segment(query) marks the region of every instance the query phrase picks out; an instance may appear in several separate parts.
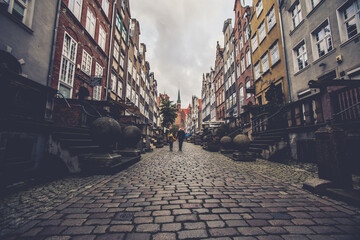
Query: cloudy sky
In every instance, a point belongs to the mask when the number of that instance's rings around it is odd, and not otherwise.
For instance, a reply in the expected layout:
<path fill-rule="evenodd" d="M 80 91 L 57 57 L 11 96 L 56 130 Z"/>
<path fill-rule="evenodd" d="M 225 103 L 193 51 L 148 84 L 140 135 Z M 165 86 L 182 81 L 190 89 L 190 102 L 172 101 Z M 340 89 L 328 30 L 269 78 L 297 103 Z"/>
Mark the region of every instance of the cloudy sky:
<path fill-rule="evenodd" d="M 216 51 L 216 42 L 219 41 L 223 47 L 223 40 L 222 29 L 224 21 L 229 18 L 234 19 L 234 15 L 233 8 L 235 0 L 130 0 L 131 17 L 135 18 L 139 21 L 141 34 L 139 40 L 147 45 L 147 59 L 150 63 L 151 71 L 155 73 L 155 77 L 158 82 L 158 93 L 166 92 L 172 101 L 176 102 L 178 89 L 180 89 L 181 93 L 182 107 L 186 108 L 191 101 L 191 95 L 201 96 L 201 90 L 202 74 L 210 71 L 210 67 L 214 67 Z"/>

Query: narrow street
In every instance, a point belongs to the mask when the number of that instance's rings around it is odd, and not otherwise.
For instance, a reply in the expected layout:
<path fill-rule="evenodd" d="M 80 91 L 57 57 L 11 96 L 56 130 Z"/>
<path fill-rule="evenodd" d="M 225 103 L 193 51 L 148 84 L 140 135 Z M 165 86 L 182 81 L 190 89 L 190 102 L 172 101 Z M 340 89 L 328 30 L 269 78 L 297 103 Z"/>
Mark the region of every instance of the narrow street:
<path fill-rule="evenodd" d="M 60 182 L 62 188 L 53 184 L 41 186 L 28 192 L 39 196 L 32 198 L 21 193 L 0 200 L 1 230 L 0 239 L 137 239 L 141 240 L 154 239 L 360 239 L 360 209 L 329 199 L 320 198 L 286 181 L 286 174 L 294 176 L 291 172 L 273 165 L 260 162 L 248 163 L 235 162 L 220 154 L 207 152 L 192 144 L 184 143 L 184 152 L 178 152 L 177 141 L 174 146 L 174 152 L 170 152 L 167 147 L 143 155 L 141 161 L 123 171 L 111 176 L 97 176 Z M 275 173 L 270 176 L 272 165 Z M 17 211 L 11 213 L 11 205 Z M 46 193 L 47 189 L 52 189 L 50 194 Z M 255 171 L 261 169 L 260 173 Z"/>

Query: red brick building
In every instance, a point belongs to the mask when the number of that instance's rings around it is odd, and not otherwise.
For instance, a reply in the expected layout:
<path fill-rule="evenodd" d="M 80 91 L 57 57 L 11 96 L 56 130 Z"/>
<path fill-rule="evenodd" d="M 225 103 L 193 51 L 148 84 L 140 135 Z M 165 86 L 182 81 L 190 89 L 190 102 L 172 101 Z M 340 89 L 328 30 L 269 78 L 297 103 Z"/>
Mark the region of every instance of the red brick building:
<path fill-rule="evenodd" d="M 254 104 L 254 94 L 246 93 L 246 89 L 252 88 L 253 84 L 251 61 L 251 56 L 249 34 L 249 28 L 247 16 L 249 18 L 252 11 L 252 7 L 248 6 L 242 6 L 241 0 L 236 0 L 234 5 L 235 19 L 234 34 L 235 32 L 235 54 L 237 83 L 239 104 L 238 103 L 240 116 L 244 111 L 243 106 L 250 105 Z"/>
<path fill-rule="evenodd" d="M 111 27 L 111 21 L 113 1 L 109 0 L 62 0 L 57 33 L 56 44 L 51 86 L 56 89 L 67 98 L 77 98 L 82 97 L 95 100 L 104 100 L 106 83 L 109 48 L 109 43 Z"/>
<path fill-rule="evenodd" d="M 223 53 L 224 49 L 220 47 L 219 42 L 217 44 L 217 48 L 215 64 L 215 84 L 216 104 L 216 119 L 217 121 L 226 119 L 225 118 L 225 92 L 224 86 L 223 65 L 224 63 L 223 58 Z"/>

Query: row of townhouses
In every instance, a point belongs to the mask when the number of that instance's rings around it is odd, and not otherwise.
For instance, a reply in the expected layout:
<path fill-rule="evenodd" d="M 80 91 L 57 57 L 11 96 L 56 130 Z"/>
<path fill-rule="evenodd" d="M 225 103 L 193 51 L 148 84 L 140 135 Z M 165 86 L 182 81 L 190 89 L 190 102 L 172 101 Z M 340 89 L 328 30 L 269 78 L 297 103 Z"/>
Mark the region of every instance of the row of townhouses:
<path fill-rule="evenodd" d="M 70 163 L 86 154 L 98 151 L 101 143 L 93 141 L 90 130 L 91 123 L 100 117 L 111 117 L 119 122 L 122 129 L 130 125 L 136 125 L 141 131 L 142 141 L 136 146 L 142 150 L 150 150 L 151 138 L 161 134 L 157 85 L 157 80 L 146 57 L 146 45 L 140 42 L 140 23 L 131 16 L 129 0 L 55 0 L 51 1 L 31 0 L 0 0 L 0 112 L 0 169 L 0 178 L 4 174 L 10 175 L 18 169 L 29 172 L 47 164 L 55 166 L 51 159 L 59 157 L 65 162 Z M 113 136 L 113 139 L 119 142 L 119 136 Z M 119 144 L 113 147 L 119 148 Z"/>
<path fill-rule="evenodd" d="M 5 0 L 0 2 L 1 12 L 1 33 L 0 44 L 2 55 L 10 54 L 20 62 L 23 76 L 44 85 L 49 86 L 58 91 L 60 96 L 67 99 L 82 99 L 97 101 L 106 101 L 110 100 L 121 103 L 127 110 L 124 115 L 136 115 L 141 123 L 158 126 L 159 111 L 156 103 L 157 95 L 157 81 L 146 58 L 146 45 L 140 42 L 140 25 L 137 20 L 131 18 L 129 0 L 67 0 L 51 1 L 44 3 L 33 0 Z"/>
<path fill-rule="evenodd" d="M 360 69 L 360 0 L 253 0 L 253 6 L 245 5 L 244 1 L 236 0 L 234 4 L 235 24 L 229 18 L 223 24 L 224 47 L 217 43 L 216 52 L 215 67 L 203 75 L 202 88 L 202 124 L 220 121 L 226 122 L 236 127 L 242 127 L 244 132 L 250 136 L 268 130 L 279 128 L 287 129 L 292 145 L 292 154 L 295 159 L 302 149 L 311 146 L 314 140 L 314 132 L 317 127 L 328 122 L 339 122 L 359 120 L 359 111 L 360 93 L 359 89 Z M 275 111 L 268 110 L 269 103 L 281 106 Z M 296 127 L 299 132 L 292 132 Z"/>

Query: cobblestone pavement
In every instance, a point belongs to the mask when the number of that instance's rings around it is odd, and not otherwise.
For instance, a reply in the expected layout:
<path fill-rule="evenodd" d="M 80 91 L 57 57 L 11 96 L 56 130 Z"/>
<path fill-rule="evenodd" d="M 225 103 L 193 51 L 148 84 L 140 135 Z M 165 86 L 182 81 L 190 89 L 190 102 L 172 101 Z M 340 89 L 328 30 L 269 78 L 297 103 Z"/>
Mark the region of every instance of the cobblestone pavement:
<path fill-rule="evenodd" d="M 76 193 L 72 194 L 61 192 L 64 196 L 59 203 L 47 204 L 53 200 L 53 195 L 43 201 L 48 211 L 39 216 L 37 212 L 26 212 L 33 219 L 18 227 L 14 234 L 1 237 L 7 239 L 170 239 L 321 239 L 360 239 L 360 209 L 333 200 L 320 198 L 295 186 L 312 173 L 260 160 L 254 163 L 246 163 L 234 162 L 221 154 L 205 152 L 200 147 L 185 143 L 183 152 L 169 152 L 167 147 L 143 156 L 141 161 L 126 170 L 112 176 L 97 176 L 87 179 L 88 183 L 76 185 Z M 19 214 L 24 213 L 29 203 L 11 195 L 1 204 L 1 215 L 6 210 L 5 203 L 9 206 L 14 202 L 13 209 L 17 206 Z M 43 188 L 34 188 L 30 193 L 34 194 Z M 298 176 L 293 175 L 298 172 Z M 44 186 L 45 191 L 48 186 Z"/>

